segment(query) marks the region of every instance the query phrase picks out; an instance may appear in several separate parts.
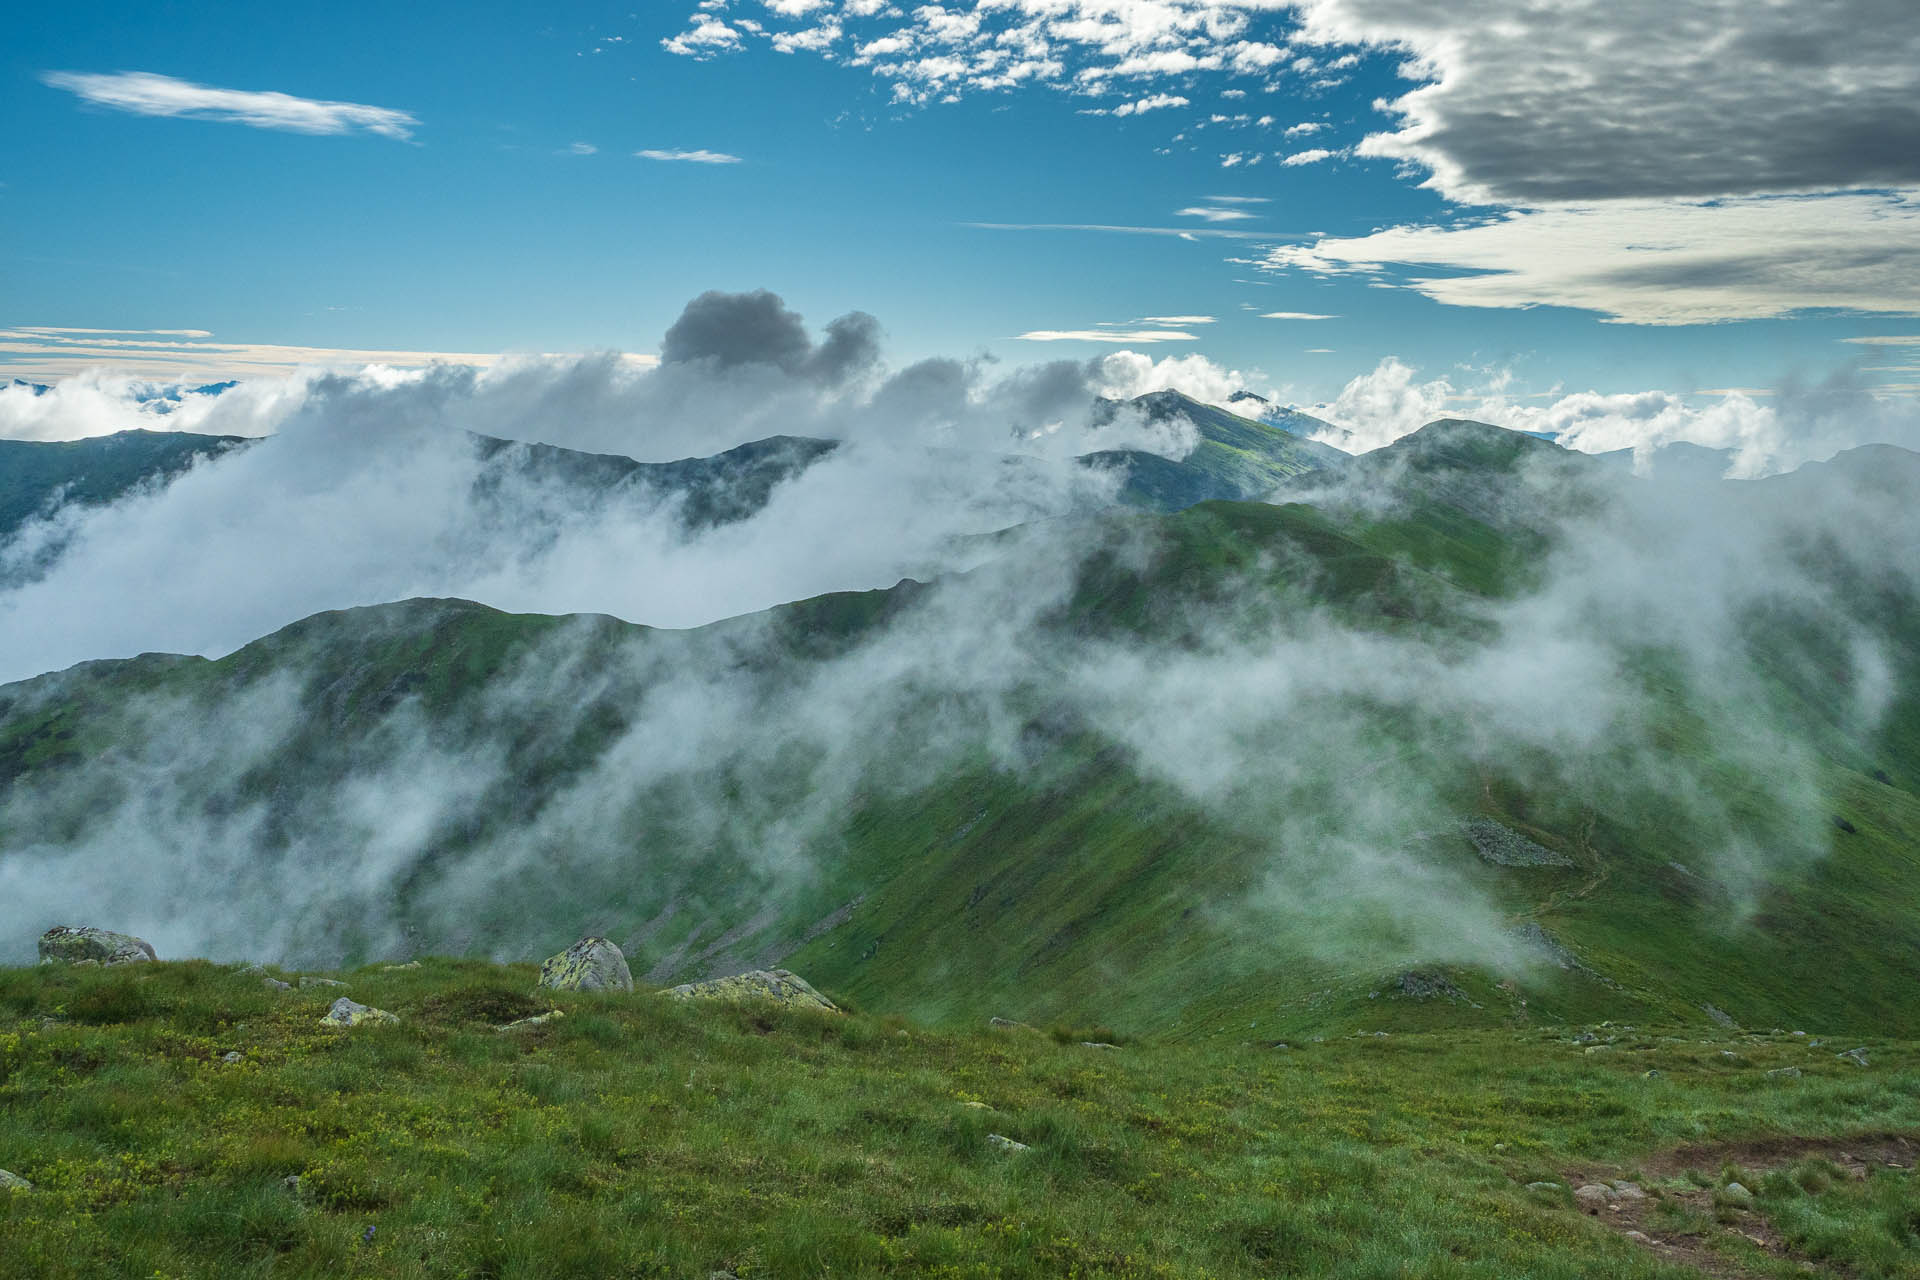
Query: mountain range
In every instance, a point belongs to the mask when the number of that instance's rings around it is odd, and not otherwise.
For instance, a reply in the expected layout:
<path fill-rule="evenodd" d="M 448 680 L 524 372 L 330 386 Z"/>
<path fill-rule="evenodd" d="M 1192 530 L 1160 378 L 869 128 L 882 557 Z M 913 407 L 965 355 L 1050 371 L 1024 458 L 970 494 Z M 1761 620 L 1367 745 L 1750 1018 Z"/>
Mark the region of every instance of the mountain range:
<path fill-rule="evenodd" d="M 1358 459 L 1166 392 L 1138 407 L 1191 420 L 1199 442 L 1183 460 L 1116 451 L 1085 460 L 1125 476 L 1115 506 L 1001 532 L 978 568 L 874 591 L 825 595 L 691 630 L 662 631 L 604 616 L 514 615 L 462 600 L 408 600 L 312 616 L 216 660 L 162 655 L 90 663 L 0 688 L 0 883 L 21 918 L 91 912 L 216 956 L 327 962 L 428 953 L 544 954 L 583 932 L 605 932 L 658 984 L 780 962 L 847 999 L 941 1023 L 1004 1016 L 1087 1021 L 1172 1037 L 1612 1019 L 1920 1028 L 1920 630 L 1902 517 L 1920 494 L 1920 455 L 1880 446 L 1762 482 L 1704 480 L 1678 500 L 1611 463 L 1483 424 L 1449 419 Z M 835 445 L 780 437 L 703 460 L 656 464 L 480 438 L 492 483 L 531 474 L 567 493 L 679 492 L 694 525 L 742 518 Z"/>

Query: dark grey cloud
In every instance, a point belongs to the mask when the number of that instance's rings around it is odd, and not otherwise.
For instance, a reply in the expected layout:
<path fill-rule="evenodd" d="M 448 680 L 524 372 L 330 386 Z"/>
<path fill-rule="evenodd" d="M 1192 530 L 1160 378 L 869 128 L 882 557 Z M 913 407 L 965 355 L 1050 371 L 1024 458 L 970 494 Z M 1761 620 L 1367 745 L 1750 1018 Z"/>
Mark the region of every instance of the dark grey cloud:
<path fill-rule="evenodd" d="M 1301 8 L 1312 39 L 1404 50 L 1426 65 L 1433 80 L 1396 101 L 1403 128 L 1367 139 L 1361 153 L 1401 159 L 1431 171 L 1430 184 L 1454 200 L 1506 204 L 1797 192 L 1920 184 L 1920 5 L 1910 0 L 1805 0 L 1793 4 L 1726 0 L 1557 0 L 1553 3 L 1480 0 L 1437 6 L 1429 0 L 1303 0 Z"/>
<path fill-rule="evenodd" d="M 828 323 L 824 340 L 816 346 L 801 316 L 788 307 L 778 294 L 764 289 L 741 293 L 708 291 L 691 300 L 663 338 L 660 363 L 667 366 L 702 363 L 719 370 L 766 365 L 792 376 L 829 387 L 837 387 L 877 367 L 881 357 L 879 323 L 873 316 L 856 310 Z"/>

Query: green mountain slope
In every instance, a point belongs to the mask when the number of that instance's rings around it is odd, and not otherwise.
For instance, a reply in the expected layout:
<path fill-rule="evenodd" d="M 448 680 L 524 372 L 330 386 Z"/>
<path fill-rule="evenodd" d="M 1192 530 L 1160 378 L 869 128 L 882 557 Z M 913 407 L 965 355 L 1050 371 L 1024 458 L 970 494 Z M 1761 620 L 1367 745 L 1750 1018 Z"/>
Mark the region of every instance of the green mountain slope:
<path fill-rule="evenodd" d="M 12 537 L 28 521 L 65 502 L 94 507 L 108 504 L 140 485 L 172 479 L 199 460 L 216 457 L 247 442 L 243 438 L 157 431 L 136 430 L 87 439 L 55 442 L 0 440 L 0 544 Z"/>
<path fill-rule="evenodd" d="M 1540 442 L 1453 426 L 1372 456 L 1379 503 L 1329 487 L 1319 505 L 1206 502 L 1171 515 L 1131 512 L 1006 537 L 1001 560 L 954 581 L 822 598 L 689 632 L 652 631 L 605 618 L 516 617 L 460 601 L 419 601 L 317 616 L 216 661 L 157 656 L 94 664 L 0 689 L 0 885 L 41 928 L 76 914 L 216 955 L 333 959 L 433 952 L 544 956 L 583 931 L 606 931 L 655 982 L 781 962 L 862 1005 L 952 1023 L 999 1014 L 1193 1038 L 1255 1023 L 1261 1033 L 1614 1019 L 1920 1029 L 1920 647 L 1907 563 L 1782 537 L 1776 575 L 1843 584 L 1825 597 L 1789 590 L 1729 596 L 1728 645 L 1704 656 L 1684 636 L 1596 614 L 1540 513 L 1575 498 L 1596 513 L 1628 500 L 1576 481 L 1586 463 Z M 1826 482 L 1818 472 L 1725 493 L 1729 509 L 1815 507 Z M 1577 695 L 1618 704 L 1591 734 L 1560 729 Z M 1536 702 L 1537 665 L 1592 634 L 1553 686 Z M 1563 593 L 1571 623 L 1534 645 L 1525 629 Z M 1866 467 L 1902 495 L 1899 468 L 1855 459 L 1834 474 Z"/>
<path fill-rule="evenodd" d="M 1127 404 L 1143 413 L 1150 423 L 1184 420 L 1195 427 L 1199 439 L 1190 453 L 1177 460 L 1138 450 L 1109 450 L 1088 455 L 1082 460 L 1099 467 L 1119 469 L 1125 477 L 1120 500 L 1129 505 L 1157 511 L 1172 511 L 1213 499 L 1245 500 L 1265 498 L 1289 479 L 1311 471 L 1340 467 L 1350 459 L 1338 450 L 1168 390 L 1140 396 Z M 1110 417 L 1121 407 L 1110 403 L 1104 409 Z"/>

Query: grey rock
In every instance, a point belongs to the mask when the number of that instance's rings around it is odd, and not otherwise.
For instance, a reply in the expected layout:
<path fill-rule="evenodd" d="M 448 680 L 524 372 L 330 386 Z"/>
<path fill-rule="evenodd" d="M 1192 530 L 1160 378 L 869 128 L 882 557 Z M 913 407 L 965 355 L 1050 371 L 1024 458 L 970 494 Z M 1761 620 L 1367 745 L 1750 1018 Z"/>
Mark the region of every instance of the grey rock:
<path fill-rule="evenodd" d="M 1741 1183 L 1735 1181 L 1727 1184 L 1723 1190 L 1723 1195 L 1731 1202 L 1741 1205 L 1750 1205 L 1754 1198 L 1753 1193 Z"/>
<path fill-rule="evenodd" d="M 261 982 L 268 990 L 289 991 L 294 989 L 292 984 L 269 977 L 264 977 Z"/>
<path fill-rule="evenodd" d="M 420 961 L 415 960 L 400 964 L 391 964 L 382 966 L 382 972 L 401 972 L 421 969 L 422 965 Z"/>
<path fill-rule="evenodd" d="M 230 1051 L 222 1055 L 221 1060 L 225 1063 L 230 1064 L 236 1064 L 244 1061 L 244 1055 L 237 1051 Z"/>
<path fill-rule="evenodd" d="M 1399 974 L 1394 981 L 1395 990 L 1400 997 L 1423 1001 L 1441 998 L 1457 1003 L 1471 1003 L 1467 996 L 1444 976 L 1436 972 L 1411 970 Z"/>
<path fill-rule="evenodd" d="M 346 997 L 341 997 L 335 1000 L 328 1013 L 320 1021 L 323 1026 L 336 1027 L 353 1027 L 377 1024 L 393 1024 L 399 1021 L 397 1016 L 389 1012 L 360 1004 Z"/>
<path fill-rule="evenodd" d="M 32 1189 L 32 1184 L 28 1180 L 3 1169 L 0 1169 L 0 1190 L 11 1191 L 26 1191 Z"/>
<path fill-rule="evenodd" d="M 1768 1070 L 1765 1074 L 1771 1078 L 1800 1078 L 1802 1074 L 1800 1068 L 1792 1066 Z"/>
<path fill-rule="evenodd" d="M 542 965 L 539 980 L 539 987 L 557 990 L 596 991 L 601 990 L 632 991 L 634 984 L 624 955 L 618 946 L 604 937 L 588 936 L 578 940 L 565 951 L 546 960 Z"/>
<path fill-rule="evenodd" d="M 994 1016 L 989 1019 L 989 1028 L 996 1030 L 1031 1030 L 1032 1028 L 1026 1023 Z"/>
<path fill-rule="evenodd" d="M 1635 1241 L 1639 1243 L 1651 1245 L 1653 1242 L 1651 1238 L 1643 1232 L 1636 1230 L 1629 1230 L 1623 1233 L 1626 1238 Z"/>
<path fill-rule="evenodd" d="M 1709 1003 L 1700 1006 L 1715 1023 L 1723 1027 L 1732 1028 L 1737 1025 L 1734 1019 L 1728 1014 Z"/>
<path fill-rule="evenodd" d="M 1852 1062 L 1857 1066 L 1864 1068 L 1869 1065 L 1869 1059 L 1864 1047 L 1857 1047 L 1835 1055 L 1840 1059 Z"/>
<path fill-rule="evenodd" d="M 838 1012 L 838 1007 L 798 975 L 783 969 L 752 971 L 671 988 L 665 995 L 682 1000 L 714 1000 L 733 1003 L 770 1001 L 794 1008 L 804 1008 Z"/>
<path fill-rule="evenodd" d="M 1572 858 L 1544 847 L 1495 821 L 1482 818 L 1462 822 L 1462 830 L 1482 858 L 1492 864 L 1509 867 L 1569 867 L 1574 865 Z"/>
<path fill-rule="evenodd" d="M 1028 1145 L 995 1133 L 989 1133 L 986 1137 L 986 1141 L 990 1147 L 1002 1152 L 1011 1154 L 1025 1152 L 1031 1149 Z"/>
<path fill-rule="evenodd" d="M 332 988 L 347 989 L 349 985 L 344 981 L 313 975 L 304 975 L 299 978 L 299 985 L 300 989 L 321 988 Z"/>
<path fill-rule="evenodd" d="M 1616 1195 L 1612 1188 L 1600 1183 L 1589 1183 L 1576 1188 L 1573 1193 L 1575 1199 L 1582 1207 L 1595 1208 L 1605 1205 L 1615 1199 Z"/>
<path fill-rule="evenodd" d="M 1643 1200 L 1647 1198 L 1645 1191 L 1634 1182 L 1617 1180 L 1609 1183 L 1618 1198 L 1622 1200 L 1632 1201 Z"/>
<path fill-rule="evenodd" d="M 151 944 L 134 936 L 86 926 L 57 926 L 46 931 L 38 941 L 38 954 L 42 963 L 65 963 L 74 964 L 92 962 L 104 965 L 152 962 L 158 958 Z"/>
<path fill-rule="evenodd" d="M 1106 1042 L 1080 1042 L 1080 1047 L 1099 1050 L 1115 1050 L 1119 1047 L 1114 1044 Z"/>
<path fill-rule="evenodd" d="M 534 1029 L 564 1018 L 564 1012 L 560 1010 L 551 1010 L 549 1012 L 520 1019 L 496 1027 L 497 1032 Z"/>
<path fill-rule="evenodd" d="M 1526 1184 L 1526 1190 L 1536 1192 L 1559 1192 L 1565 1189 L 1562 1184 L 1548 1181 L 1536 1181 Z"/>

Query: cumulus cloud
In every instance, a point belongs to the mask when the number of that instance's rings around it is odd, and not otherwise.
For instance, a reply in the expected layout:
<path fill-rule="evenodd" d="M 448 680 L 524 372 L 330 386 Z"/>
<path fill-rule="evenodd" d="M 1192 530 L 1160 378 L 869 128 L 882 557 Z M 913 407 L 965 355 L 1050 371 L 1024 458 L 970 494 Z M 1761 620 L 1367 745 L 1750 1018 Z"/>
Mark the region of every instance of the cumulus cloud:
<path fill-rule="evenodd" d="M 1388 104 L 1403 127 L 1367 137 L 1358 151 L 1420 166 L 1443 196 L 1465 203 L 1531 205 L 1547 202 L 1761 194 L 1920 185 L 1920 9 L 1904 0 L 1826 0 L 1809 6 L 1718 0 L 1676 5 L 1656 0 L 1587 0 L 1524 7 L 1492 0 L 1437 6 L 1414 0 L 1303 0 L 1304 39 L 1337 46 L 1364 45 L 1401 54 L 1425 83 Z"/>
<path fill-rule="evenodd" d="M 1099 504 L 1118 480 L 1073 462 L 1081 454 L 1123 447 L 1180 455 L 1192 439 L 1135 415 L 1096 419 L 1096 401 L 1176 384 L 1223 395 L 1245 383 L 1201 358 L 1161 363 L 1135 353 L 1002 369 L 989 361 L 934 358 L 891 369 L 882 362 L 877 321 L 854 311 L 813 332 L 775 294 L 701 294 L 666 333 L 657 368 L 606 354 L 568 358 L 522 357 L 484 369 L 449 365 L 256 379 L 223 391 L 177 391 L 162 415 L 147 385 L 101 376 L 72 378 L 39 395 L 28 386 L 0 388 L 0 420 L 12 434 L 41 438 L 162 427 L 270 438 L 108 509 L 61 508 L 1 551 L 0 680 L 147 648 L 214 655 L 316 611 L 423 595 L 454 595 L 537 612 L 600 612 L 661 625 L 692 625 L 829 590 L 871 588 L 965 564 L 979 552 L 956 539 Z M 659 461 L 704 455 L 780 434 L 839 440 L 837 450 L 776 489 L 760 516 L 716 529 L 688 530 L 671 498 L 642 491 L 604 502 L 536 476 L 507 475 L 465 432 Z M 49 572 L 19 581 L 46 547 L 65 548 Z"/>
<path fill-rule="evenodd" d="M 1327 149 L 1315 148 L 1288 154 L 1280 158 L 1283 166 L 1296 167 L 1318 163 L 1333 157 L 1337 153 Z"/>
<path fill-rule="evenodd" d="M 1510 308 L 1549 305 L 1587 309 L 1618 322 L 1661 325 L 1773 317 L 1815 307 L 1912 316 L 1920 309 L 1920 199 L 1910 194 L 1858 193 L 1826 196 L 1776 196 L 1717 201 L 1624 201 L 1523 211 L 1443 225 L 1398 226 L 1355 237 L 1329 237 L 1270 250 L 1265 266 L 1326 276 L 1375 275 L 1391 268 L 1400 284 L 1449 305 Z"/>
<path fill-rule="evenodd" d="M 1334 399 L 1309 410 L 1337 426 L 1322 441 L 1356 453 L 1381 447 L 1441 418 L 1465 418 L 1553 437 L 1568 448 L 1593 453 L 1630 450 L 1644 469 L 1665 446 L 1684 443 L 1727 452 L 1721 468 L 1728 476 L 1748 478 L 1784 472 L 1851 447 L 1878 442 L 1920 448 L 1920 411 L 1909 402 L 1880 398 L 1857 371 L 1845 370 L 1813 384 L 1787 380 L 1769 397 L 1735 389 L 1713 395 L 1651 390 L 1623 393 L 1557 392 L 1545 397 L 1515 397 L 1506 373 L 1421 377 L 1419 371 L 1396 357 L 1387 357 L 1369 372 L 1351 379 Z"/>
<path fill-rule="evenodd" d="M 155 73 L 127 72 L 109 74 L 54 71 L 43 74 L 42 80 L 52 87 L 68 90 L 90 103 L 140 115 L 210 120 L 315 135 L 330 135 L 363 132 L 406 142 L 420 122 L 408 112 L 356 103 L 309 99 L 272 91 L 247 91 L 209 87 Z"/>

